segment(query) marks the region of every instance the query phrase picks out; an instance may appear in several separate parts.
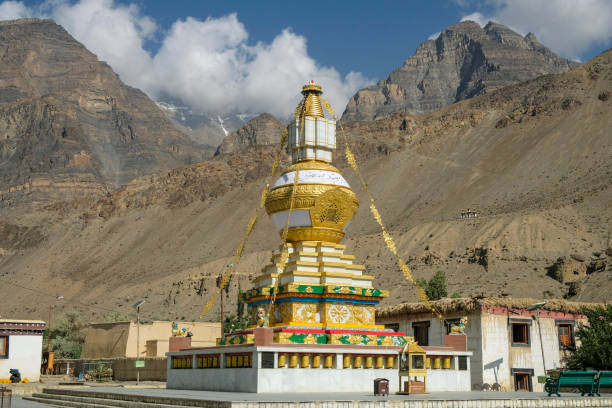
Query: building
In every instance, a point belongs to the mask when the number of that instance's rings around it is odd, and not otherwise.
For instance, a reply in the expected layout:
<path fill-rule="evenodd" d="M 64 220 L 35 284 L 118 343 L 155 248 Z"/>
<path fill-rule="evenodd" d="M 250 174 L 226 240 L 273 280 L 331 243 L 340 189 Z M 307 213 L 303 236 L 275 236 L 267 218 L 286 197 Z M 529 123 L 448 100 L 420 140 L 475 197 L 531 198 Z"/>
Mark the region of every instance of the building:
<path fill-rule="evenodd" d="M 19 369 L 22 379 L 27 379 L 31 382 L 36 382 L 40 380 L 40 373 L 42 357 L 42 353 L 43 333 L 46 327 L 45 321 L 31 320 L 22 320 L 0 319 L 0 378 L 10 378 L 9 369 Z"/>
<path fill-rule="evenodd" d="M 92 323 L 85 329 L 86 336 L 81 358 L 86 359 L 119 358 L 124 357 L 164 357 L 169 350 L 169 339 L 172 335 L 172 321 L 154 321 L 150 323 L 142 323 L 138 326 L 135 322 Z M 200 322 L 178 322 L 179 329 L 185 328 L 193 334 L 192 345 L 200 347 L 205 347 L 215 345 L 216 339 L 220 334 L 220 323 Z M 137 346 L 138 338 L 140 344 Z"/>
<path fill-rule="evenodd" d="M 463 299 L 445 299 L 432 302 L 434 308 L 444 316 L 441 321 L 420 303 L 408 303 L 377 309 L 376 322 L 396 330 L 402 331 L 415 337 L 416 341 L 427 350 L 427 346 L 439 344 L 450 331 L 453 324 L 457 324 L 461 318 L 468 318 L 464 328 L 467 339 L 467 349 L 473 352 L 471 363 L 471 381 L 473 389 L 482 389 L 484 384 L 491 386 L 498 384 L 506 391 L 543 391 L 543 384 L 537 382 L 537 377 L 544 375 L 545 370 L 561 368 L 567 348 L 575 344 L 574 332 L 577 324 L 587 322 L 586 317 L 581 312 L 586 307 L 594 307 L 598 304 L 580 303 L 554 299 L 545 300 L 501 298 Z M 547 302 L 541 306 L 537 302 Z"/>

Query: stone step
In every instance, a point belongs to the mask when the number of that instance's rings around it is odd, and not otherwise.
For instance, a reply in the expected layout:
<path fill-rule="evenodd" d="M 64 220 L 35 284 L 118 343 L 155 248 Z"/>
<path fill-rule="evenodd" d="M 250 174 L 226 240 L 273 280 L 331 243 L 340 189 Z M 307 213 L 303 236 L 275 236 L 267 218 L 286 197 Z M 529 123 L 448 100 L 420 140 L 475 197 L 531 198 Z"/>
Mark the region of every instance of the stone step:
<path fill-rule="evenodd" d="M 96 406 L 108 406 L 126 408 L 159 408 L 157 407 L 168 408 L 177 407 L 181 405 L 151 403 L 110 398 L 106 398 L 101 395 L 94 396 L 86 396 L 66 394 L 35 393 L 31 396 L 35 398 L 67 402 L 79 404 L 85 404 L 76 406 L 87 406 L 91 405 Z M 108 396 L 109 392 L 103 395 Z M 67 405 L 71 407 L 76 405 Z M 112 395 L 118 395 L 116 394 L 109 394 Z"/>
<path fill-rule="evenodd" d="M 67 404 L 83 404 L 81 405 L 65 405 L 63 406 L 94 407 L 147 408 L 170 408 L 190 406 L 193 407 L 211 407 L 210 401 L 206 401 L 186 398 L 167 397 L 98 391 L 63 389 L 44 388 L 43 393 L 32 394 L 32 397 L 42 400 L 46 399 L 58 401 L 63 401 Z M 215 408 L 230 408 L 232 403 L 215 402 Z"/>
<path fill-rule="evenodd" d="M 45 396 L 44 398 L 33 396 L 24 396 L 23 400 L 31 401 L 56 407 L 63 407 L 86 408 L 113 408 L 113 406 L 97 404 L 98 403 L 86 403 L 70 401 L 59 399 L 50 398 Z"/>

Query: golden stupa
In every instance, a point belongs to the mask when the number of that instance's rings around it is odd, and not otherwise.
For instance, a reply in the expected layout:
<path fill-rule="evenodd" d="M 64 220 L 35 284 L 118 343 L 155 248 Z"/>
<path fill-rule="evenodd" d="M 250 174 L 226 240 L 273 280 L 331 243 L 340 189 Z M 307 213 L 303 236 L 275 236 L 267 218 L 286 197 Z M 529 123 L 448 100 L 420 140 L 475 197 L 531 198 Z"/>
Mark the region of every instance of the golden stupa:
<path fill-rule="evenodd" d="M 355 194 L 338 169 L 331 164 L 332 154 L 336 147 L 336 122 L 325 116 L 320 99 L 322 88 L 312 82 L 302 88 L 303 99 L 295 119 L 288 127 L 287 150 L 293 162 L 273 184 L 265 201 L 265 208 L 286 242 L 272 257 L 272 262 L 262 269 L 262 274 L 255 279 L 253 288 L 244 293 L 242 300 L 247 304 L 253 328 L 264 325 L 274 327 L 274 343 L 356 344 L 377 346 L 404 345 L 407 339 L 403 335 L 375 324 L 374 308 L 389 292 L 372 287 L 373 276 L 365 274 L 365 267 L 354 263 L 354 256 L 344 254 L 345 246 L 340 244 L 346 227 L 358 208 L 358 201 Z M 252 341 L 252 335 L 245 331 L 220 338 L 220 344 L 242 344 Z"/>

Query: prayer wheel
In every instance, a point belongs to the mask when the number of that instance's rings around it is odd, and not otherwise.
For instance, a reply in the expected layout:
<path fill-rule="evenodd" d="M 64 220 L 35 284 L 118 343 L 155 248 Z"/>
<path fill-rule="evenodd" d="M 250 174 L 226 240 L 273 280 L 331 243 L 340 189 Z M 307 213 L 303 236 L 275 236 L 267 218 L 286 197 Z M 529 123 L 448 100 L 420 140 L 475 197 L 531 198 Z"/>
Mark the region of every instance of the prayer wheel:
<path fill-rule="evenodd" d="M 426 369 L 430 369 L 431 367 L 431 358 L 427 357 L 425 363 L 425 367 Z"/>
<path fill-rule="evenodd" d="M 301 366 L 302 368 L 306 368 L 309 367 L 310 360 L 310 356 L 305 354 L 301 356 Z"/>
<path fill-rule="evenodd" d="M 317 355 L 315 355 L 314 357 L 313 355 L 312 368 L 319 368 L 321 364 L 321 356 Z"/>
<path fill-rule="evenodd" d="M 326 355 L 324 364 L 325 368 L 332 368 L 333 366 L 333 356 L 331 355 Z"/>
<path fill-rule="evenodd" d="M 443 360 L 443 368 L 446 369 L 450 369 L 451 367 L 451 358 L 449 357 L 445 357 Z"/>
<path fill-rule="evenodd" d="M 219 363 L 218 357 L 214 356 L 216 357 L 213 357 L 212 361 L 213 363 L 212 367 L 217 367 L 219 366 L 218 362 Z"/>
<path fill-rule="evenodd" d="M 286 355 L 284 354 L 279 354 L 278 357 L 278 367 L 280 368 L 284 368 L 286 365 Z"/>
<path fill-rule="evenodd" d="M 356 356 L 354 359 L 353 368 L 361 368 L 362 366 L 362 357 L 360 356 Z"/>
<path fill-rule="evenodd" d="M 343 360 L 343 368 L 350 368 L 351 364 L 351 359 L 350 355 L 344 355 Z"/>
<path fill-rule="evenodd" d="M 439 357 L 435 357 L 434 360 L 434 369 L 440 369 L 441 367 L 441 358 Z"/>
<path fill-rule="evenodd" d="M 373 358 L 372 356 L 368 356 L 366 357 L 365 358 L 365 368 L 369 369 L 372 368 Z"/>
<path fill-rule="evenodd" d="M 237 356 L 237 362 L 236 367 L 243 367 L 244 363 L 244 356 L 240 355 L 241 356 Z"/>
<path fill-rule="evenodd" d="M 297 354 L 293 354 L 290 356 L 289 367 L 292 368 L 296 368 L 298 364 L 298 356 Z"/>
<path fill-rule="evenodd" d="M 384 360 L 382 356 L 377 356 L 375 365 L 376 369 L 381 369 L 383 368 Z"/>
<path fill-rule="evenodd" d="M 387 361 L 386 368 L 389 369 L 394 368 L 394 357 L 390 356 L 388 358 L 387 356 Z"/>

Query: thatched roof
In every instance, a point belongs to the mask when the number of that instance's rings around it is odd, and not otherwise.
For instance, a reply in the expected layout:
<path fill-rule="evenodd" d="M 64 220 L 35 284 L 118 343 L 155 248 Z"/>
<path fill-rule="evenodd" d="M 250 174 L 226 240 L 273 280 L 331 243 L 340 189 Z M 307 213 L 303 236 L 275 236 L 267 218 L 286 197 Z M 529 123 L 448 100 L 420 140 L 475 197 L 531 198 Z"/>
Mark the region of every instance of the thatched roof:
<path fill-rule="evenodd" d="M 606 305 L 603 303 L 574 302 L 562 299 L 543 299 L 521 298 L 445 298 L 443 299 L 431 302 L 432 306 L 441 314 L 447 314 L 455 312 L 464 312 L 468 313 L 477 310 L 482 306 L 494 306 L 505 307 L 509 309 L 524 309 L 535 303 L 542 302 L 547 302 L 541 309 L 571 313 L 580 313 L 586 308 L 592 308 Z M 417 302 L 413 303 L 406 303 L 378 308 L 376 311 L 376 317 L 382 318 L 408 314 L 427 313 L 431 312 L 422 303 Z"/>

